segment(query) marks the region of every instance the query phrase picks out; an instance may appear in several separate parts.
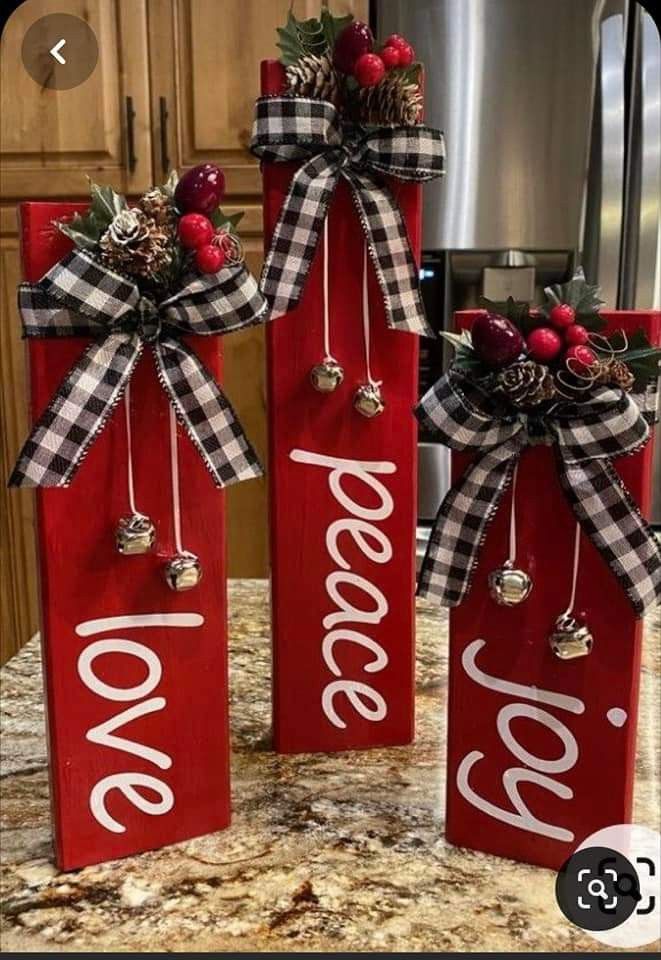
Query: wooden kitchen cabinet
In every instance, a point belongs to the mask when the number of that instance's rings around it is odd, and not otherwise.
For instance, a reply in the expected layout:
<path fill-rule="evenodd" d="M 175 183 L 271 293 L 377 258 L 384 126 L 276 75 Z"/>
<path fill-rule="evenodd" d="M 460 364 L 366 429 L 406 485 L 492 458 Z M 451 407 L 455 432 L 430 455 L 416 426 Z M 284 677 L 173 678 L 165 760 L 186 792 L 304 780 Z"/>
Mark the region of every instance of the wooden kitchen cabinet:
<path fill-rule="evenodd" d="M 259 91 L 260 60 L 278 56 L 276 28 L 286 22 L 290 0 L 26 0 L 10 17 L 2 35 L 2 112 L 0 130 L 2 256 L 0 342 L 2 352 L 0 410 L 2 438 L 0 468 L 5 479 L 27 431 L 26 371 L 15 292 L 20 275 L 15 209 L 21 199 L 86 197 L 88 176 L 135 197 L 176 168 L 182 171 L 204 161 L 216 162 L 224 168 L 227 179 L 226 211 L 245 210 L 241 231 L 248 267 L 259 275 L 263 257 L 261 183 L 258 164 L 248 151 L 255 98 Z M 1 583 L 2 615 L 1 662 L 28 640 L 37 627 L 37 583 L 34 541 L 33 497 L 30 491 L 7 491 L 3 481 L 0 499 L 3 548 Z M 79 86 L 65 92 L 39 88 L 20 62 L 22 40 L 31 23 L 50 13 L 69 13 L 87 20 L 99 40 L 99 63 L 90 77 Z M 263 330 L 260 326 L 223 339 L 225 389 L 263 461 L 266 455 L 266 398 Z M 228 489 L 229 576 L 264 577 L 268 568 L 266 483 L 262 479 Z M 331 8 L 337 15 L 349 11 L 366 20 L 368 0 L 332 0 Z M 298 17 L 318 15 L 321 0 L 298 0 L 294 7 Z M 129 163 L 127 97 L 132 98 L 134 157 Z"/>
<path fill-rule="evenodd" d="M 2 108 L 0 152 L 2 163 L 2 198 L 40 198 L 82 196 L 87 194 L 86 176 L 109 183 L 124 193 L 139 193 L 151 186 L 151 143 L 146 0 L 26 0 L 9 19 L 3 31 L 1 69 Z M 87 21 L 97 37 L 100 57 L 89 79 L 67 91 L 39 87 L 22 65 L 21 50 L 24 35 L 35 21 L 52 13 L 68 13 Z M 133 157 L 129 157 L 129 123 L 133 126 Z M 134 118 L 127 117 L 127 100 L 130 96 Z"/>

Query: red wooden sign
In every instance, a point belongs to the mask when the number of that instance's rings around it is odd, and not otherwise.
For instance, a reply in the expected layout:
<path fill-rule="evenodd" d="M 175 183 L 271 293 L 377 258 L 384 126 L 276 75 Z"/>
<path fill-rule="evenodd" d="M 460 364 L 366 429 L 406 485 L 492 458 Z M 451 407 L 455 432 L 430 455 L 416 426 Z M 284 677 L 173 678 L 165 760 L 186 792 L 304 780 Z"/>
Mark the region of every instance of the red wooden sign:
<path fill-rule="evenodd" d="M 345 370 L 344 383 L 330 395 L 315 392 L 309 374 L 324 354 L 321 252 L 315 258 L 299 308 L 273 322 L 268 328 L 269 461 L 273 642 L 273 720 L 275 748 L 280 752 L 331 751 L 411 742 L 414 722 L 414 577 L 417 427 L 411 411 L 416 400 L 418 347 L 416 336 L 388 329 L 375 275 L 369 267 L 371 366 L 375 379 L 383 381 L 384 413 L 367 421 L 352 405 L 355 390 L 366 381 L 361 306 L 363 233 L 346 184 L 341 182 L 331 204 L 329 226 L 330 321 L 332 352 Z M 265 241 L 267 248 L 296 166 L 292 164 L 264 164 Z M 391 186 L 403 211 L 416 257 L 420 246 L 420 187 L 392 180 Z M 282 65 L 270 60 L 262 65 L 262 92 L 268 95 L 282 90 Z"/>
<path fill-rule="evenodd" d="M 51 790 L 56 858 L 61 869 L 69 869 L 150 849 L 223 828 L 230 820 L 228 713 L 227 694 L 225 529 L 224 498 L 214 487 L 196 451 L 183 433 L 178 436 L 184 543 L 202 559 L 203 577 L 199 586 L 185 593 L 174 593 L 164 581 L 163 566 L 175 553 L 170 481 L 168 402 L 157 380 L 150 350 L 145 351 L 130 385 L 136 503 L 156 524 L 157 540 L 153 553 L 123 557 L 115 551 L 114 534 L 118 519 L 130 513 L 127 500 L 127 446 L 123 402 L 91 448 L 70 488 L 37 490 L 43 645 L 50 754 Z M 82 204 L 26 203 L 20 208 L 25 279 L 36 281 L 71 248 L 69 242 L 50 222 L 83 208 Z M 38 417 L 85 346 L 84 338 L 29 340 L 32 411 Z M 190 343 L 215 376 L 221 372 L 218 340 L 190 337 Z"/>
<path fill-rule="evenodd" d="M 517 479 L 517 567 L 527 571 L 534 583 L 529 599 L 515 607 L 498 606 L 489 595 L 486 576 L 507 559 L 511 492 L 505 495 L 485 541 L 471 592 L 465 602 L 451 612 L 448 745 L 447 838 L 451 843 L 557 869 L 587 836 L 599 829 L 631 820 L 642 625 L 603 559 L 585 535 L 581 535 L 576 611 L 584 613 L 595 642 L 590 655 L 565 662 L 555 658 L 547 640 L 557 617 L 567 607 L 571 588 L 575 518 L 562 492 L 552 449 L 540 445 L 523 452 Z M 613 462 L 644 514 L 650 509 L 652 443 L 640 452 Z M 610 329 L 643 327 L 653 343 L 659 341 L 661 313 L 612 312 L 604 313 Z M 469 461 L 457 455 L 452 461 L 455 480 Z M 458 313 L 459 327 L 469 326 L 476 313 Z"/>

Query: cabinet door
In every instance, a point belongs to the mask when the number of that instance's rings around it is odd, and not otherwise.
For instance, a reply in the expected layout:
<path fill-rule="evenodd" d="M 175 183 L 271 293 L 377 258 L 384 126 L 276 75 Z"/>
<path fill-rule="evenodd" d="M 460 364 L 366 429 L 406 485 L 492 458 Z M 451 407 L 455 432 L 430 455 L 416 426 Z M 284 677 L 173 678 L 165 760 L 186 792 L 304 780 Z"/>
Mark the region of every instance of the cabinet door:
<path fill-rule="evenodd" d="M 66 0 L 26 0 L 10 17 L 3 31 L 1 73 L 3 96 L 1 143 L 4 199 L 83 195 L 87 193 L 85 174 L 125 192 L 132 193 L 147 189 L 151 183 L 151 136 L 150 127 L 146 0 Z M 45 15 L 65 12 L 86 21 L 97 36 L 99 61 L 88 79 L 70 90 L 56 90 L 39 86 L 24 67 L 21 55 L 23 38 L 32 24 Z"/>
<path fill-rule="evenodd" d="M 0 533 L 3 551 L 0 584 L 1 617 L 0 622 L 0 664 L 4 662 L 26 642 L 38 628 L 37 583 L 34 517 L 34 495 L 30 489 L 7 489 L 6 482 L 18 452 L 27 434 L 28 422 L 25 345 L 21 338 L 21 328 L 16 305 L 16 289 L 21 277 L 16 208 L 3 205 L 0 209 L 0 370 Z"/>

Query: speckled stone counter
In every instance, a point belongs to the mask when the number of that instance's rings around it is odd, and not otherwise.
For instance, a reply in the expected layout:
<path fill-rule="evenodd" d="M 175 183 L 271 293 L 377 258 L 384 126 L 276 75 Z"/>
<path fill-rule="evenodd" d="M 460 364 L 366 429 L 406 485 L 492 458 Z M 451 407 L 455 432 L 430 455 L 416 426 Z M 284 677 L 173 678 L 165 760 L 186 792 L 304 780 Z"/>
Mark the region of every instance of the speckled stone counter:
<path fill-rule="evenodd" d="M 269 750 L 269 626 L 266 584 L 258 580 L 232 583 L 230 612 L 234 821 L 229 830 L 147 854 L 62 875 L 51 864 L 48 785 L 39 648 L 33 641 L 2 669 L 2 946 L 5 951 L 413 951 L 600 951 L 600 945 L 565 921 L 554 902 L 554 873 L 447 846 L 443 837 L 444 753 L 447 670 L 445 613 L 422 601 L 418 607 L 417 742 L 411 747 L 356 753 L 278 757 Z M 659 630 L 648 623 L 643 674 L 635 820 L 658 827 L 658 784 Z"/>

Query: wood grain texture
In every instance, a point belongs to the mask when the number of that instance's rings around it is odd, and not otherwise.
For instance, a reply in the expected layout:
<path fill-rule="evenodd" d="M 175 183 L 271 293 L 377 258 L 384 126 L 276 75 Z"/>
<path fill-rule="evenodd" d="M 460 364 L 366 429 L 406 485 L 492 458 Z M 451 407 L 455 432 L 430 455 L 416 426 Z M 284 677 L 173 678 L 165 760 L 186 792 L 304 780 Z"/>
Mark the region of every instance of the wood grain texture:
<path fill-rule="evenodd" d="M 2 540 L 0 583 L 1 614 L 0 625 L 0 662 L 4 662 L 27 642 L 37 629 L 38 617 L 35 538 L 34 525 L 34 494 L 28 490 L 7 490 L 6 481 L 28 430 L 26 355 L 16 303 L 16 288 L 21 276 L 21 267 L 15 207 L 1 207 L 0 212 L 0 532 Z"/>
<path fill-rule="evenodd" d="M 62 4 L 56 0 L 27 0 L 11 16 L 2 34 L 2 94 L 1 149 L 3 173 L 3 198 L 24 198 L 85 196 L 87 192 L 86 175 L 128 193 L 147 189 L 151 184 L 151 126 L 150 122 L 146 14 L 146 0 L 67 0 L 66 12 L 86 20 L 94 31 L 99 45 L 99 62 L 89 79 L 71 90 L 58 91 L 39 87 L 25 69 L 21 60 L 21 45 L 25 32 L 40 17 L 62 11 Z M 135 170 L 130 172 L 127 161 L 125 97 L 132 96 L 135 113 Z"/>

